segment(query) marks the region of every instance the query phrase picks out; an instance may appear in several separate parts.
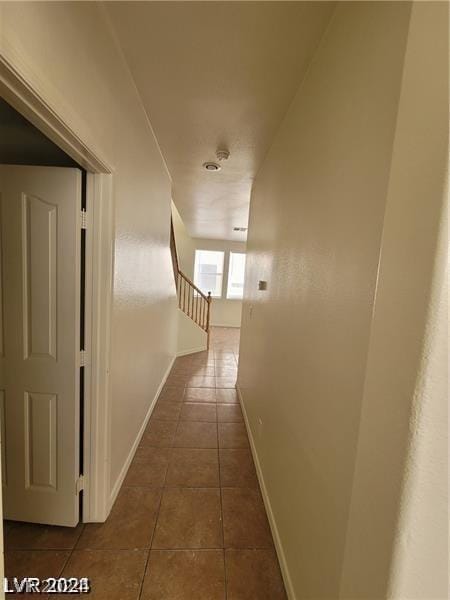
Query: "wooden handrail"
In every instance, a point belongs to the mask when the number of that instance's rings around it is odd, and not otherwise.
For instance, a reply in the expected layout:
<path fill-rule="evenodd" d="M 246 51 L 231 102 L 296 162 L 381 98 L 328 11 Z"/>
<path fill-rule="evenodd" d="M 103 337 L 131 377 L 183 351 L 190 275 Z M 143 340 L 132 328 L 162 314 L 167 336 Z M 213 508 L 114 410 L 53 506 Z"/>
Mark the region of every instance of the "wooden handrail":
<path fill-rule="evenodd" d="M 179 265 L 173 225 L 173 221 L 171 219 L 170 244 L 179 308 L 201 328 L 207 333 L 207 346 L 209 350 L 210 328 L 211 291 L 206 296 L 193 281 L 180 270 Z"/>
<path fill-rule="evenodd" d="M 209 298 L 211 294 L 211 292 L 207 295 L 202 292 L 183 272 L 179 270 L 179 275 L 184 279 L 185 279 L 188 284 L 192 287 L 193 287 L 196 292 L 206 300 L 208 300 L 208 296 Z"/>
<path fill-rule="evenodd" d="M 177 279 L 177 275 L 179 271 L 179 265 L 178 256 L 175 237 L 173 224 L 173 220 L 171 218 L 170 240 L 170 245 L 172 260 L 175 279 L 176 281 Z"/>

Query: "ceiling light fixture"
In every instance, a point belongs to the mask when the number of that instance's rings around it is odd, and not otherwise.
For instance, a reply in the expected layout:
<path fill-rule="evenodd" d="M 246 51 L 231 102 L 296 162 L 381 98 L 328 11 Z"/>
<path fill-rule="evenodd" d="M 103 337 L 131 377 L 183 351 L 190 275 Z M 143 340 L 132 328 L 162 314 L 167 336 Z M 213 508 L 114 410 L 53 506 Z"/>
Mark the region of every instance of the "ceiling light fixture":
<path fill-rule="evenodd" d="M 218 164 L 214 162 L 205 162 L 204 164 L 203 162 L 203 167 L 208 171 L 219 171 L 221 168 L 222 167 Z"/>

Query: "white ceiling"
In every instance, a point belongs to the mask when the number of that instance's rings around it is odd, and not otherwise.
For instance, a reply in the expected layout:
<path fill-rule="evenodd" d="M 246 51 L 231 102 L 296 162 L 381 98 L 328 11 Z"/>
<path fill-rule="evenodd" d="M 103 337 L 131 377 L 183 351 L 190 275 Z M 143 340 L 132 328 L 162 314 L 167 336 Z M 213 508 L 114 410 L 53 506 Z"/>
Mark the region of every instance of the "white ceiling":
<path fill-rule="evenodd" d="M 173 179 L 173 198 L 191 237 L 245 240 L 246 234 L 233 233 L 233 227 L 247 225 L 250 194 L 253 180 L 262 160 L 306 70 L 333 10 L 333 2 L 133 2 L 105 2 L 114 27 Z M 201 167 L 205 161 L 214 160 L 218 147 L 228 149 L 231 155 L 219 172 L 208 172 Z"/>

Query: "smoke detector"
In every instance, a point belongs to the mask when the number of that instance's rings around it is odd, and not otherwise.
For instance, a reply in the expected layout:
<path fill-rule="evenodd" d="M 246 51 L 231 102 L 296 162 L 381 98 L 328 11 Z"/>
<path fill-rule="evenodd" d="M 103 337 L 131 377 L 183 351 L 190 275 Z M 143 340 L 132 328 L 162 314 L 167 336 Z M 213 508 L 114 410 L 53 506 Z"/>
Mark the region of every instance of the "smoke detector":
<path fill-rule="evenodd" d="M 203 162 L 203 167 L 208 171 L 219 171 L 221 168 L 222 167 L 218 164 L 214 162 L 209 161 L 204 163 Z"/>
<path fill-rule="evenodd" d="M 224 149 L 218 149 L 216 153 L 216 156 L 219 161 L 228 160 L 230 153 L 228 150 Z"/>

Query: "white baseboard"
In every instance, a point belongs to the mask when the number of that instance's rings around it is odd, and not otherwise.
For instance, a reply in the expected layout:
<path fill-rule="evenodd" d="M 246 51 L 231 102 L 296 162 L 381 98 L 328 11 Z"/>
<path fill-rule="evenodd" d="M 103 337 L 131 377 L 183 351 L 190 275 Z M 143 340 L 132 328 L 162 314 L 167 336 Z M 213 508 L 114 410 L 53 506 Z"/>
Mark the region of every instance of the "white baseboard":
<path fill-rule="evenodd" d="M 250 443 L 251 450 L 257 473 L 259 483 L 270 526 L 275 545 L 275 547 L 278 558 L 287 595 L 289 600 L 296 600 L 295 594 L 281 541 L 271 505 L 267 492 L 262 471 L 256 449 L 244 403 L 241 390 L 238 384 L 236 386 L 241 407 L 248 436 Z"/>
<path fill-rule="evenodd" d="M 145 418 L 134 442 L 127 458 L 113 487 L 110 495 L 108 515 L 117 497 L 136 451 L 152 413 L 155 405 L 159 396 L 172 368 L 175 359 L 175 355 L 171 360 L 155 395 L 151 402 Z"/>
<path fill-rule="evenodd" d="M 211 327 L 227 328 L 240 329 L 240 325 L 223 324 L 219 323 L 211 323 Z"/>
<path fill-rule="evenodd" d="M 207 350 L 207 346 L 206 344 L 203 346 L 199 346 L 201 347 L 194 348 L 187 350 L 182 351 L 177 353 L 177 357 L 179 357 L 191 354 L 198 352 L 205 351 Z"/>

